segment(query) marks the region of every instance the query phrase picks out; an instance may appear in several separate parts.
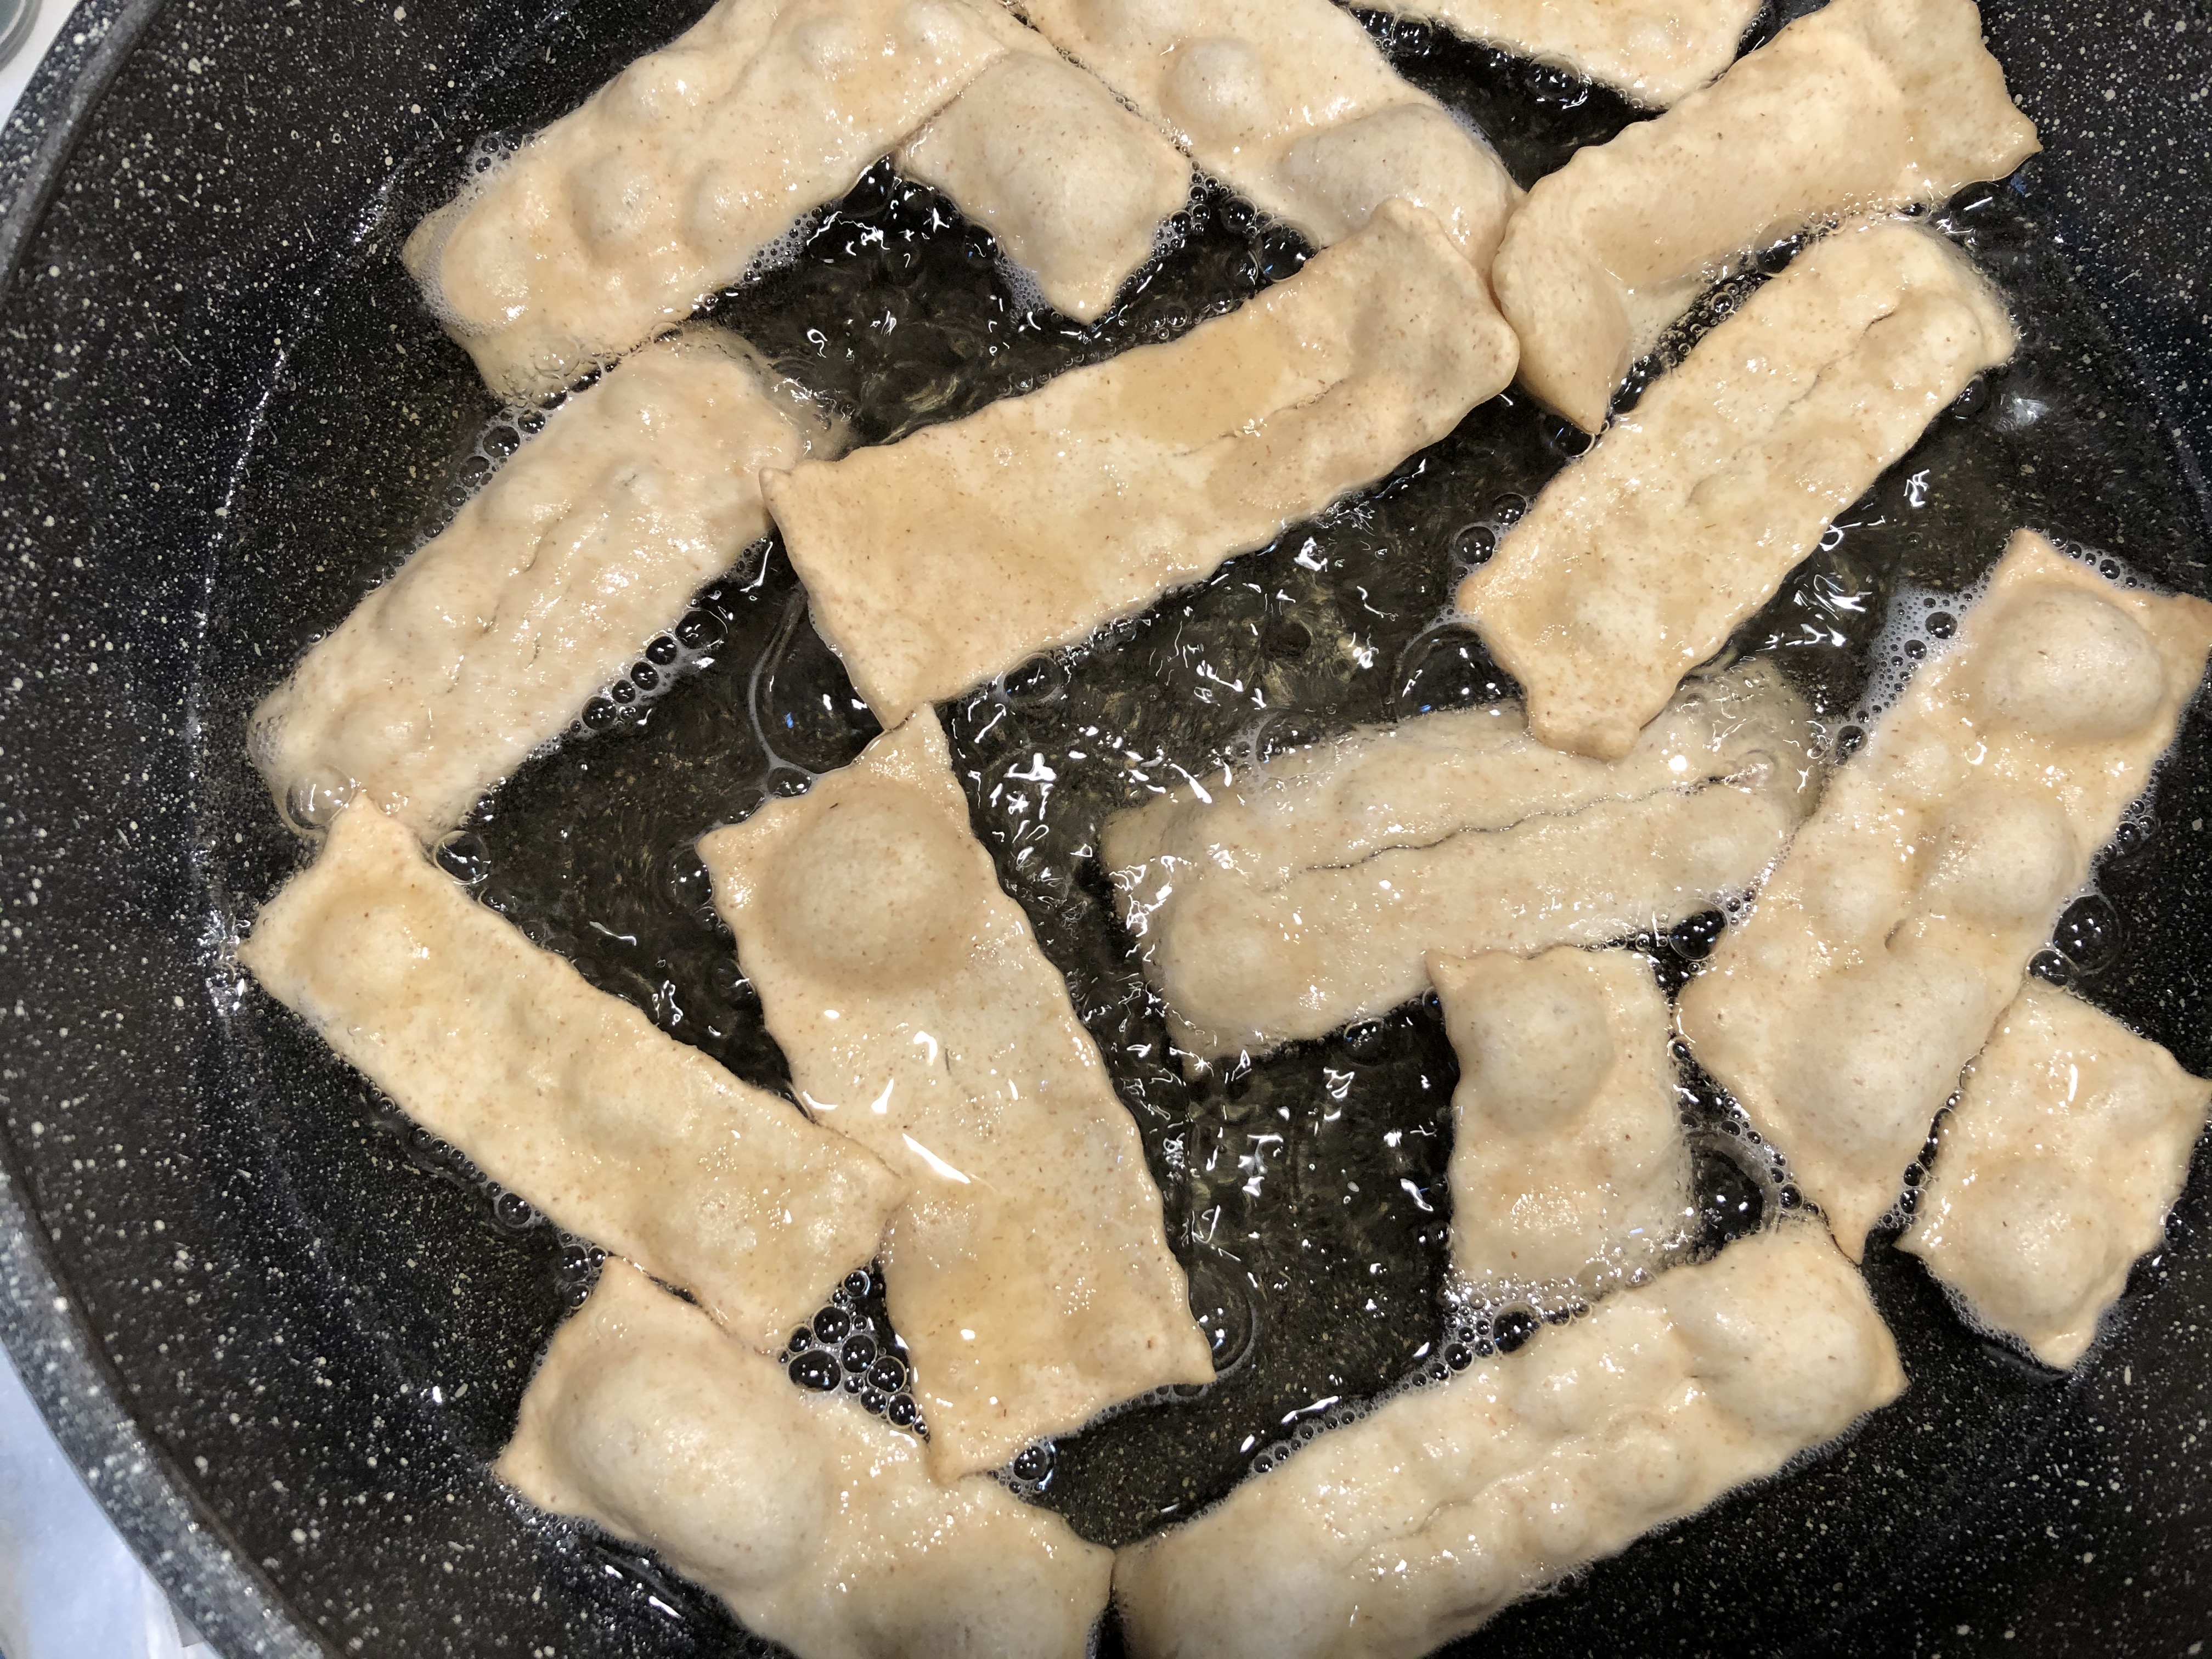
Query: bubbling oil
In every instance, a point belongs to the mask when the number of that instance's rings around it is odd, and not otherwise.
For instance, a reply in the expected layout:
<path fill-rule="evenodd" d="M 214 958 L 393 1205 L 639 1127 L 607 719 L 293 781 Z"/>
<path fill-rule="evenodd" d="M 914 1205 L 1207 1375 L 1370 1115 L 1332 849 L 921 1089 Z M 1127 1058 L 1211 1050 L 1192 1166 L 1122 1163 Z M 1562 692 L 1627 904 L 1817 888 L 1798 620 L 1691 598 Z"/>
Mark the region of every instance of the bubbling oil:
<path fill-rule="evenodd" d="M 1206 1386 L 1164 1389 L 1014 1461 L 1000 1478 L 1102 1543 L 1121 1544 L 1192 1512 L 1395 1389 L 1438 1382 L 1576 1308 L 1468 1308 L 1448 1295 L 1449 1102 L 1457 1069 L 1433 1004 L 1420 1002 L 1323 1039 L 1187 1075 L 1114 909 L 1096 848 L 1104 818 L 1188 777 L 1248 766 L 1351 727 L 1512 696 L 1516 689 L 1450 610 L 1450 595 L 1588 438 L 1512 389 L 1379 483 L 1079 647 L 1038 658 L 941 709 L 975 831 L 1059 969 L 1140 1132 L 1218 1374 Z M 773 538 L 749 554 L 549 751 L 520 769 L 440 851 L 446 866 L 543 945 L 750 1082 L 787 1090 L 788 1071 L 710 902 L 694 841 L 854 759 L 878 727 L 806 619 L 804 595 Z M 2162 450 L 2044 225 L 2029 174 L 1965 195 L 1934 220 L 2004 289 L 2022 326 L 2021 356 L 1948 410 L 1730 641 L 1724 656 L 1769 655 L 1802 691 L 1838 753 L 1901 679 L 1905 644 L 1953 624 L 2012 529 L 2025 523 L 2124 552 L 2151 581 L 2167 581 L 2197 545 L 2186 506 L 2130 461 Z M 1170 223 L 1158 258 L 1095 325 L 1056 316 L 1007 271 L 990 236 L 884 165 L 794 234 L 777 261 L 705 308 L 851 422 L 858 442 L 887 442 L 1135 346 L 1172 338 L 1297 270 L 1305 245 L 1212 185 Z M 1609 95 L 1419 29 L 1368 21 L 1411 76 L 1487 131 L 1524 183 L 1617 131 L 1632 113 Z M 1686 1249 L 1702 1252 L 1802 1202 L 1783 1161 L 1685 1054 L 1680 1103 L 1693 1151 L 1698 1210 Z M 845 1387 L 900 1347 L 872 1279 L 828 1365 L 820 1328 L 783 1356 L 803 1385 Z M 1782 244 L 1705 302 L 1632 375 L 1625 402 L 1790 256 Z M 2074 975 L 2118 951 L 2118 921 L 2087 892 L 2038 971 Z M 1718 911 L 1637 941 L 1674 992 L 1729 924 Z M 520 435 L 511 419 L 477 447 L 471 483 Z M 2155 830 L 2142 817 L 2129 855 Z"/>

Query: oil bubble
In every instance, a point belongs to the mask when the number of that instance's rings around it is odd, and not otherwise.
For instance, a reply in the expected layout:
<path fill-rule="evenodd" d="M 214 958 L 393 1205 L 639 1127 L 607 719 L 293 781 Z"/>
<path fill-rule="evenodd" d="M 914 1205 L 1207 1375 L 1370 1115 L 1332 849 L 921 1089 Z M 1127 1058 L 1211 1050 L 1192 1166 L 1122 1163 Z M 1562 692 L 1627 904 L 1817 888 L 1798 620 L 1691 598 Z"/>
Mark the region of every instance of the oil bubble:
<path fill-rule="evenodd" d="M 838 1386 L 839 1372 L 835 1358 L 823 1350 L 811 1349 L 796 1355 L 790 1362 L 788 1373 L 793 1382 L 810 1391 L 827 1393 Z"/>
<path fill-rule="evenodd" d="M 1492 1322 L 1492 1340 L 1499 1351 L 1510 1354 L 1524 1346 L 1539 1327 L 1534 1313 L 1516 1307 L 1499 1314 Z"/>

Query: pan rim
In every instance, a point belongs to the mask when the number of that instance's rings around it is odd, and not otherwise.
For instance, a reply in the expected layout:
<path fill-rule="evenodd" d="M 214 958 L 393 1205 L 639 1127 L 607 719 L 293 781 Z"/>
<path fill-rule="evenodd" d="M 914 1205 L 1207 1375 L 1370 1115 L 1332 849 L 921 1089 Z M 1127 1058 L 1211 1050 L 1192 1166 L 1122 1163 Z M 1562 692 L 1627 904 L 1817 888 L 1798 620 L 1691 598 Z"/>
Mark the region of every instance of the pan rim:
<path fill-rule="evenodd" d="M 3 1135 L 0 1141 L 0 1340 L 88 1483 L 155 1577 L 221 1650 L 234 1654 L 319 1654 L 328 1650 L 285 1611 L 285 1600 L 258 1571 L 129 1409 L 127 1391 L 80 1315 L 50 1239 L 22 1200 L 23 1175 Z M 170 8 L 170 0 L 82 0 L 70 28 L 39 70 L 15 118 L 0 134 L 0 312 L 83 137 L 149 27 Z M 2200 514 L 2212 523 L 2212 495 L 2202 458 L 2212 452 L 2212 427 L 2195 419 L 2173 395 L 2172 375 L 2150 361 L 2141 325 L 2119 313 L 2108 283 L 2087 282 L 2131 359 L 2133 379 L 2149 395 L 2195 487 Z"/>
<path fill-rule="evenodd" d="M 238 1541 L 125 1407 L 125 1382 L 94 1343 L 46 1232 L 23 1200 L 26 1185 L 11 1147 L 0 1136 L 0 1345 L 70 1462 L 146 1570 L 203 1635 L 225 1655 L 310 1659 L 330 1650 L 286 1612 L 283 1596 L 252 1567 Z M 171 0 L 81 0 L 0 135 L 0 311 L 14 289 L 22 258 L 60 185 L 78 143 L 147 29 Z"/>

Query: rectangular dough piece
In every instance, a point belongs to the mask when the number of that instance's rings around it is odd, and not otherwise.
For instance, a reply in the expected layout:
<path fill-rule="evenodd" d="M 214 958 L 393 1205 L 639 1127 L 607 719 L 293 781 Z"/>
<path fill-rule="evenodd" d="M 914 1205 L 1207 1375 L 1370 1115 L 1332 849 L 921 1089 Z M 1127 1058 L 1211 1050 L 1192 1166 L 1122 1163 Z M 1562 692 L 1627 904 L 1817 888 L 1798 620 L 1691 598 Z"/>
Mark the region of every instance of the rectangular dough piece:
<path fill-rule="evenodd" d="M 433 866 L 404 827 L 364 802 L 341 811 L 316 862 L 290 880 L 260 913 L 238 957 L 270 994 L 293 1010 L 413 1119 L 563 1227 L 630 1257 L 657 1276 L 692 1291 L 737 1336 L 771 1352 L 794 1322 L 810 1316 L 848 1270 L 872 1259 L 901 1184 L 873 1156 L 811 1122 L 788 1102 L 740 1082 L 698 1052 L 660 1032 L 635 1007 L 589 985 L 564 959 L 541 950 Z"/>
<path fill-rule="evenodd" d="M 1454 1097 L 1455 1137 L 1449 1164 L 1452 1266 L 1474 1304 L 1495 1308 L 1522 1302 L 1545 1312 L 1591 1301 L 1682 1242 L 1692 1215 L 1690 1159 L 1680 1119 L 1671 1011 L 1646 957 L 1630 951 L 1556 948 L 1528 958 L 1499 951 L 1465 957 L 1431 953 L 1426 965 L 1462 1073 Z"/>
<path fill-rule="evenodd" d="M 744 824 L 705 836 L 698 848 L 800 1096 L 823 1122 L 854 1138 L 906 1177 L 908 1195 L 892 1219 L 882 1250 L 889 1313 L 915 1364 L 913 1391 L 931 1427 L 930 1468 L 941 1479 L 1000 1466 L 1031 1441 L 1079 1428 L 1104 1408 L 1167 1384 L 1211 1381 L 1210 1347 L 1189 1311 L 1185 1276 L 1164 1241 L 1162 1206 L 1137 1131 L 1054 969 L 969 827 L 969 810 L 934 715 L 925 709 L 798 799 L 769 802 Z"/>
<path fill-rule="evenodd" d="M 2168 1052 L 2067 992 L 2030 980 L 1968 1072 L 1958 1108 L 1944 1120 L 1933 1177 L 1922 1190 L 1915 1225 L 1898 1242 L 1962 1300 L 1975 1323 L 2020 1340 L 2043 1362 L 2062 1370 L 2074 1365 L 2096 1337 L 2100 1315 L 2121 1296 L 2132 1263 L 2162 1243 L 2166 1215 L 2180 1196 L 2212 1097 L 2212 1085 L 2184 1072 Z"/>
<path fill-rule="evenodd" d="M 435 536 L 313 647 L 249 720 L 249 748 L 283 813 L 297 826 L 320 827 L 358 791 L 429 842 L 465 817 L 483 793 L 578 718 L 594 693 L 624 675 L 651 640 L 678 622 L 695 593 L 769 530 L 758 473 L 838 449 L 836 435 L 789 382 L 777 381 L 745 343 L 721 330 L 695 330 L 641 350 L 562 405 Z"/>
<path fill-rule="evenodd" d="M 1163 220 L 1188 205 L 1193 179 L 1188 161 L 1152 125 L 1123 106 L 1101 81 L 1063 58 L 1043 38 L 1003 11 L 996 0 L 979 0 L 978 14 L 991 20 L 1008 49 L 898 153 L 898 171 L 949 195 L 964 216 L 991 231 L 1008 260 L 1033 275 L 1046 301 L 1063 314 L 1088 324 L 1106 312 L 1135 270 L 1152 259 Z"/>
<path fill-rule="evenodd" d="M 1640 106 L 1663 108 L 1703 87 L 1727 70 L 1762 8 L 1762 0 L 1379 0 L 1377 10 L 1442 25 L 1458 35 L 1613 88 Z"/>
<path fill-rule="evenodd" d="M 864 171 L 922 125 L 1005 51 L 990 24 L 965 0 L 723 0 L 672 45 L 638 59 L 583 103 L 482 170 L 410 235 L 402 257 L 449 333 L 470 352 L 493 392 L 515 402 L 540 398 L 682 319 L 702 300 L 738 281 L 809 211 L 846 193 Z"/>
<path fill-rule="evenodd" d="M 1825 1211 L 1839 1244 L 1856 1260 L 1869 1231 L 1890 1210 L 1934 1121 L 2127 808 L 2142 793 L 2200 683 L 2212 639 L 2212 604 L 2118 587 L 2028 531 L 2018 532 L 1946 653 L 1924 664 L 1862 750 L 1841 768 L 1743 925 L 1731 928 L 1678 1003 L 1680 1029 L 1701 1063 L 1790 1160 L 1796 1185 Z"/>
<path fill-rule="evenodd" d="M 1859 1278 L 1814 1224 L 1788 1224 L 1604 1302 L 1584 1320 L 1540 1333 L 1526 1350 L 1388 1399 L 1359 1420 L 1323 1434 L 1193 1521 L 1121 1551 L 1114 1593 L 1133 1659 L 1418 1659 L 1485 1623 L 1502 1607 L 1759 1479 L 1897 1398 L 1906 1385 L 1893 1341 Z"/>
<path fill-rule="evenodd" d="M 1526 954 L 1562 944 L 1599 945 L 1684 920 L 1756 884 L 1809 807 L 1818 769 L 1807 758 L 1806 708 L 1770 666 L 1760 665 L 1689 684 L 1624 760 L 1608 764 L 1549 750 L 1528 734 L 1518 704 L 1502 703 L 1361 731 L 1223 781 L 1191 785 L 1107 822 L 1101 850 L 1149 977 L 1165 999 L 1176 1043 L 1200 1057 L 1260 1052 L 1381 1013 L 1423 994 L 1426 952 L 1506 950 Z"/>
<path fill-rule="evenodd" d="M 1358 22 L 1328 0 L 1009 0 L 1048 39 L 1172 136 L 1204 172 L 1322 248 L 1357 231 L 1382 202 L 1395 197 L 1429 210 L 1478 272 L 1486 273 L 1520 191 L 1488 145 L 1434 100 L 1399 76 Z"/>
<path fill-rule="evenodd" d="M 2001 69 L 1982 45 L 1979 15 L 1972 0 L 1832 0 L 1655 120 L 1632 125 L 1607 143 L 1579 149 L 1565 167 L 1538 182 L 1507 229 L 1492 273 L 1499 301 L 1522 343 L 1522 380 L 1538 397 L 1589 432 L 1598 431 L 1626 370 L 1734 260 L 1773 240 L 1848 215 L 1944 200 L 1972 181 L 2003 178 L 2039 147 L 2033 125 L 2012 104 Z"/>
<path fill-rule="evenodd" d="M 1516 355 L 1511 335 L 1482 298 L 1481 279 L 1455 254 L 1427 213 L 1394 202 L 1354 238 L 1317 256 L 1297 275 L 1172 342 L 1139 348 L 901 441 L 765 477 L 768 501 L 810 598 L 815 623 L 887 728 L 923 704 L 953 696 L 1042 651 L 1071 644 L 1253 550 L 1448 434 L 1468 411 L 1510 382 Z"/>
<path fill-rule="evenodd" d="M 933 1659 L 951 1654 L 995 1659 L 1084 1659 L 1108 1596 L 1111 1553 L 1078 1537 L 1057 1515 L 1024 1504 L 987 1475 L 939 1485 L 925 1468 L 922 1442 L 864 1410 L 852 1395 L 802 1392 L 774 1362 L 730 1340 L 709 1319 L 613 1257 L 590 1298 L 559 1330 L 523 1399 L 514 1436 L 493 1472 L 540 1509 L 589 1520 L 621 1539 L 648 1547 L 721 1598 L 751 1632 L 781 1644 L 801 1659 Z"/>
<path fill-rule="evenodd" d="M 1497 661 L 1525 688 L 1532 728 L 1545 743 L 1606 758 L 1625 753 L 1686 672 L 1711 657 L 1819 542 L 1834 515 L 1860 498 L 1977 374 L 2009 359 L 2016 339 L 2002 306 L 1962 255 L 1936 234 L 1905 222 L 1881 221 L 1845 228 L 1813 246 L 1717 327 L 1549 485 L 1457 595 Z"/>

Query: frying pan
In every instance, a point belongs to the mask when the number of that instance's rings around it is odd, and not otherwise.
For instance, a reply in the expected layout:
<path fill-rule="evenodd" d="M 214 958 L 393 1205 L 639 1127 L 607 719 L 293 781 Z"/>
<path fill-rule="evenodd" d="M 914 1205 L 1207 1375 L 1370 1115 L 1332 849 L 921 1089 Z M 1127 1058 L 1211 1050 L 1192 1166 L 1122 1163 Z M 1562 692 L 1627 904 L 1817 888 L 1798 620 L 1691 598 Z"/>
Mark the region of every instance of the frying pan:
<path fill-rule="evenodd" d="M 242 710 L 343 602 L 367 549 L 402 549 L 436 512 L 443 474 L 490 411 L 393 264 L 395 236 L 458 179 L 477 134 L 537 125 L 695 18 L 701 1 L 88 0 L 0 143 L 0 1336 L 94 1490 L 187 1614 L 225 1654 L 672 1656 L 767 1650 L 654 1563 L 530 1521 L 485 1476 L 574 1267 L 549 1227 L 507 1226 L 462 1184 L 424 1177 L 367 1089 L 308 1042 L 241 1042 L 245 987 L 222 942 L 298 857 L 239 754 Z M 2075 1376 L 2056 1378 L 1964 1332 L 1913 1263 L 1877 1249 L 1868 1272 L 1904 1343 L 1913 1391 L 1838 1453 L 1636 1547 L 1464 1644 L 1480 1653 L 2196 1654 L 2212 1626 L 2212 1163 L 2202 1156 L 2165 1249 L 2138 1270 L 2112 1339 Z M 2142 410 L 2130 463 L 2074 484 L 2160 579 L 2208 592 L 2206 453 L 2212 449 L 2212 295 L 2203 222 L 2212 202 L 2212 15 L 2191 0 L 2101 9 L 1996 2 L 1984 11 L 1993 46 L 2049 148 L 2020 182 L 2081 295 L 2092 356 Z M 2101 881 L 2128 949 L 2083 988 L 2202 1072 L 2210 1070 L 2212 747 L 2200 713 L 2162 781 L 2154 854 Z"/>

